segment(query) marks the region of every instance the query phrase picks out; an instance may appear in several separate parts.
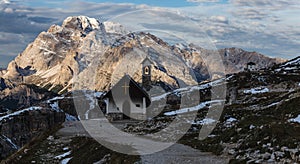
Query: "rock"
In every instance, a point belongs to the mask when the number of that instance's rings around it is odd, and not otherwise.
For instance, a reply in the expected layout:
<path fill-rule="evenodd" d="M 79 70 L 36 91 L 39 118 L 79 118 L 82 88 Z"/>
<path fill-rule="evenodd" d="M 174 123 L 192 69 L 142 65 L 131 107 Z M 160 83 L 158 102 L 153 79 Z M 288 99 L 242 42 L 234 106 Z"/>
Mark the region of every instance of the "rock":
<path fill-rule="evenodd" d="M 235 153 L 236 153 L 234 149 L 230 149 L 228 152 L 229 155 L 235 155 Z"/>
<path fill-rule="evenodd" d="M 6 89 L 2 91 L 0 89 L 0 96 L 1 106 L 8 109 L 13 110 L 15 110 L 21 108 L 28 107 L 39 101 L 44 99 L 48 99 L 54 96 L 56 96 L 57 95 L 44 89 L 41 89 L 36 86 L 32 85 L 31 85 L 22 84 L 11 88 L 6 88 Z"/>
<path fill-rule="evenodd" d="M 19 115 L 11 116 L 10 118 L 1 120 L 0 123 L 0 153 L 1 154 L 0 159 L 3 159 L 14 152 L 15 152 L 34 138 L 40 135 L 50 129 L 59 125 L 64 122 L 65 118 L 65 114 L 62 112 L 57 112 L 52 110 L 48 108 L 44 108 L 40 110 L 34 110 L 23 112 Z"/>
<path fill-rule="evenodd" d="M 262 158 L 265 160 L 269 160 L 271 158 L 271 154 L 267 152 L 266 153 L 262 155 Z"/>

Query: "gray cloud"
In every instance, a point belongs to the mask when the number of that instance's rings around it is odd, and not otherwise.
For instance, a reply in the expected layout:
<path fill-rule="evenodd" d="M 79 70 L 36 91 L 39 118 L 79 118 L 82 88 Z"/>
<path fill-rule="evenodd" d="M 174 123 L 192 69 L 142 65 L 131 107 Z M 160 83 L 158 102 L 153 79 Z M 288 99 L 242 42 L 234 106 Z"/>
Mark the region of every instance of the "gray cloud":
<path fill-rule="evenodd" d="M 2 55 L 11 56 L 15 56 L 23 50 L 41 31 L 45 31 L 53 24 L 61 24 L 64 19 L 68 16 L 79 15 L 84 15 L 96 18 L 102 21 L 109 20 L 116 21 L 133 30 L 148 29 L 159 29 L 165 31 L 184 37 L 188 37 L 193 41 L 205 47 L 209 40 L 211 40 L 209 44 L 215 44 L 218 48 L 231 47 L 239 47 L 248 50 L 261 52 L 268 55 L 289 58 L 299 55 L 300 25 L 294 22 L 300 22 L 298 16 L 300 12 L 297 8 L 299 4 L 298 0 L 280 0 L 276 1 L 266 0 L 255 0 L 251 1 L 241 0 L 230 0 L 228 4 L 218 4 L 210 6 L 201 6 L 186 8 L 167 9 L 150 7 L 145 5 L 121 4 L 103 4 L 83 2 L 80 1 L 70 2 L 62 8 L 31 8 L 14 4 L 8 4 L 0 5 L 0 21 L 6 23 L 1 23 L 0 28 L 0 57 L 2 62 Z M 178 39 L 171 38 L 165 34 L 153 32 L 163 38 L 175 41 Z"/>

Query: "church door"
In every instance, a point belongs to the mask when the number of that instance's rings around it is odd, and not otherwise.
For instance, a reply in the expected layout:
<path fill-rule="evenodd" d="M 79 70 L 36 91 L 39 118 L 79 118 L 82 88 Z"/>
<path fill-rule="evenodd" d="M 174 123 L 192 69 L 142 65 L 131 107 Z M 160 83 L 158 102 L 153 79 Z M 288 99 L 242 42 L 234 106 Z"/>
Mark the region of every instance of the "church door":
<path fill-rule="evenodd" d="M 130 104 L 128 101 L 125 101 L 123 104 L 122 108 L 123 114 L 123 119 L 130 119 L 130 115 L 131 111 Z"/>

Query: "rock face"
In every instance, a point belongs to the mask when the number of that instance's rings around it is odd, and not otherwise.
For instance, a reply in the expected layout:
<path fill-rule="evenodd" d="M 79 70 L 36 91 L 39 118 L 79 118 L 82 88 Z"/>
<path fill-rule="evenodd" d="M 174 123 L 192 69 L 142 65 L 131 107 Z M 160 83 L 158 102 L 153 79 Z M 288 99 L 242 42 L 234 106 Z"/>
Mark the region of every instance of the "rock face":
<path fill-rule="evenodd" d="M 154 62 L 153 81 L 161 81 L 175 88 L 181 85 L 191 85 L 207 79 L 214 78 L 212 72 L 217 74 L 221 67 L 213 56 L 217 54 L 223 62 L 225 67 L 225 73 L 231 73 L 238 72 L 244 69 L 247 62 L 251 61 L 256 63 L 258 68 L 267 67 L 275 63 L 283 62 L 281 60 L 269 58 L 255 52 L 248 52 L 235 48 L 216 50 L 206 50 L 194 45 L 184 45 L 178 44 L 172 46 L 155 36 L 148 33 L 133 33 L 127 32 L 121 24 L 110 22 L 100 22 L 95 19 L 83 16 L 69 17 L 63 22 L 62 26 L 54 25 L 49 28 L 48 31 L 40 33 L 36 39 L 19 55 L 9 65 L 8 72 L 3 75 L 4 78 L 11 79 L 17 83 L 23 82 L 37 85 L 59 93 L 72 90 L 75 84 L 79 88 L 84 88 L 94 90 L 107 90 L 119 80 L 125 73 L 129 73 L 136 81 L 141 82 L 141 75 L 140 62 L 147 56 Z"/>
<path fill-rule="evenodd" d="M 0 77 L 1 77 L 5 74 L 7 73 L 6 69 L 4 69 L 0 68 Z"/>
<path fill-rule="evenodd" d="M 61 124 L 65 119 L 65 115 L 63 112 L 59 112 L 52 110 L 48 108 L 42 108 L 38 110 L 31 110 L 22 112 L 21 114 L 6 118 L 0 117 L 0 153 L 1 155 L 0 160 L 4 159 L 9 155 L 16 151 L 34 138 L 46 131 L 52 128 Z"/>
<path fill-rule="evenodd" d="M 12 110 L 14 111 L 20 108 L 28 107 L 40 101 L 48 99 L 54 96 L 55 96 L 55 94 L 46 90 L 47 89 L 41 89 L 36 86 L 32 85 L 28 85 L 22 84 L 15 87 L 9 88 L 7 88 L 2 91 L 0 91 L 0 101 L 1 105 L 0 106 L 5 109 Z M 4 85 L 6 85 L 5 82 Z"/>

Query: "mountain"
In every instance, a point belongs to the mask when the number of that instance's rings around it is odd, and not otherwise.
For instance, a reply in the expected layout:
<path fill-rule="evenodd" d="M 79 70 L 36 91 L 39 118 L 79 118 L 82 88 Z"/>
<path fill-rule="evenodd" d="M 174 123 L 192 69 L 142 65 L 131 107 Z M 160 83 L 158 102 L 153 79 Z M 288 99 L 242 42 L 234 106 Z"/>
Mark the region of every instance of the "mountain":
<path fill-rule="evenodd" d="M 130 74 L 137 82 L 141 82 L 141 75 L 140 64 L 147 55 L 154 63 L 153 76 L 153 81 L 160 81 L 174 90 L 152 98 L 154 104 L 165 98 L 167 104 L 158 116 L 150 120 L 129 124 L 123 127 L 124 131 L 136 134 L 144 134 L 156 132 L 166 127 L 174 118 L 177 114 L 183 113 L 188 115 L 192 110 L 180 109 L 180 96 L 199 92 L 202 100 L 190 109 L 198 110 L 198 116 L 192 121 L 192 127 L 178 143 L 188 145 L 192 153 L 197 149 L 225 156 L 232 159 L 231 163 L 250 162 L 262 163 L 267 162 L 299 162 L 299 123 L 300 112 L 298 108 L 300 100 L 300 57 L 288 61 L 270 58 L 256 52 L 248 52 L 238 48 L 228 48 L 217 50 L 208 50 L 192 44 L 179 44 L 171 45 L 159 38 L 151 34 L 142 32 L 138 33 L 128 32 L 121 24 L 110 22 L 100 22 L 95 19 L 82 16 L 68 17 L 61 26 L 53 25 L 46 32 L 42 32 L 25 50 L 9 63 L 8 68 L 0 71 L 0 148 L 1 160 L 16 152 L 8 159 L 11 163 L 30 162 L 45 163 L 62 162 L 66 160 L 74 162 L 86 160 L 90 163 L 116 160 L 122 161 L 129 158 L 132 164 L 146 158 L 142 156 L 130 156 L 117 154 L 100 146 L 86 134 L 80 134 L 77 115 L 89 117 L 91 113 L 95 112 L 95 105 L 99 104 L 101 109 L 105 107 L 105 103 L 101 98 L 102 92 L 93 92 L 94 90 L 107 91 L 126 73 Z M 211 101 L 211 86 L 220 86 L 222 82 L 226 83 L 227 88 L 225 100 Z M 225 108 L 219 120 L 205 118 L 208 110 L 217 104 L 225 102 Z M 203 125 L 208 125 L 214 122 L 218 124 L 209 137 L 204 140 L 198 140 L 199 131 Z M 216 54 L 223 60 L 226 76 L 218 73 L 220 67 L 213 59 Z M 254 71 L 244 71 L 245 65 L 250 61 L 256 63 L 258 70 Z M 74 99 L 79 99 L 81 105 L 85 106 L 83 113 L 76 113 Z M 175 124 L 173 131 L 178 132 L 179 124 Z M 82 92 L 82 97 L 76 97 L 76 92 Z M 213 73 L 214 77 L 209 74 L 209 70 Z M 220 74 L 222 78 L 215 80 Z M 161 158 L 159 155 L 152 160 Z M 64 129 L 60 129 L 63 122 Z M 69 93 L 57 95 L 65 92 Z"/>
<path fill-rule="evenodd" d="M 7 79 L 16 83 L 22 83 L 33 84 L 57 92 L 61 93 L 72 90 L 73 85 L 77 78 L 76 84 L 80 88 L 85 88 L 93 90 L 107 90 L 113 85 L 122 77 L 124 73 L 129 73 L 136 81 L 141 82 L 139 64 L 147 55 L 153 60 L 155 67 L 153 74 L 153 81 L 159 80 L 167 84 L 172 87 L 176 88 L 180 85 L 193 85 L 204 80 L 213 79 L 209 73 L 208 68 L 212 72 L 219 72 L 220 66 L 213 62 L 212 56 L 218 54 L 224 62 L 225 72 L 229 74 L 241 71 L 245 68 L 246 63 L 250 61 L 255 62 L 259 68 L 268 67 L 284 61 L 281 59 L 276 59 L 270 58 L 255 52 L 249 52 L 236 48 L 229 48 L 218 50 L 207 50 L 192 44 L 186 45 L 180 44 L 170 45 L 154 35 L 147 33 L 134 33 L 128 32 L 121 24 L 110 22 L 100 22 L 96 19 L 83 16 L 69 17 L 63 21 L 62 26 L 56 25 L 51 26 L 48 31 L 40 33 L 34 41 L 28 45 L 26 49 L 13 60 L 9 65 L 6 72 L 1 73 L 2 78 Z M 90 75 L 94 75 L 92 82 L 88 81 L 85 77 L 89 77 Z"/>
<path fill-rule="evenodd" d="M 299 146 L 300 142 L 299 134 L 300 128 L 300 111 L 298 107 L 300 98 L 300 69 L 299 57 L 272 67 L 251 72 L 247 71 L 240 72 L 229 75 L 225 78 L 203 83 L 196 86 L 191 86 L 174 90 L 170 92 L 157 97 L 152 98 L 154 104 L 158 100 L 178 95 L 189 94 L 198 91 L 202 95 L 201 102 L 194 107 L 190 107 L 191 110 L 178 109 L 178 104 L 174 106 L 174 101 L 170 102 L 158 116 L 150 120 L 146 120 L 142 122 L 126 124 L 123 129 L 126 132 L 141 135 L 154 133 L 167 127 L 177 115 L 184 114 L 186 117 L 196 109 L 198 114 L 194 120 L 185 120 L 192 124 L 190 130 L 177 143 L 187 145 L 195 150 L 198 149 L 202 151 L 209 152 L 229 158 L 231 163 L 299 163 L 298 156 L 300 152 Z M 94 163 L 98 161 L 105 161 L 107 162 L 124 159 L 130 159 L 131 163 L 143 161 L 147 156 L 140 156 L 116 155 L 112 152 L 99 144 L 91 138 L 81 136 L 86 136 L 86 131 L 82 132 L 78 122 L 65 122 L 63 128 L 56 132 L 47 132 L 43 138 L 39 140 L 34 140 L 32 145 L 23 147 L 23 149 L 9 158 L 7 162 L 17 163 L 21 161 L 52 162 L 61 162 L 67 160 L 71 162 L 86 160 L 90 163 Z M 40 106 L 49 110 L 59 109 L 65 112 L 68 119 L 73 121 L 77 119 L 71 119 L 69 114 L 76 115 L 74 108 L 73 99 L 77 99 L 71 94 L 65 94 L 64 96 L 56 97 L 41 103 Z M 227 88 L 225 101 L 219 99 L 219 102 L 225 102 L 225 106 L 219 119 L 210 118 L 206 118 L 208 110 L 219 103 L 210 99 L 210 90 L 212 86 L 215 87 L 222 85 L 225 81 Z M 199 132 L 204 125 L 209 126 L 216 123 L 216 126 L 210 135 L 204 140 L 198 140 Z M 167 158 L 171 158 L 174 162 L 179 159 L 186 159 L 197 160 L 194 154 L 190 155 L 186 154 L 182 158 L 178 153 L 176 156 L 166 150 Z M 5 149 L 14 150 L 12 145 L 7 139 L 2 137 L 2 141 Z M 81 104 L 86 104 L 92 107 L 95 102 L 86 95 Z M 151 155 L 151 159 L 155 161 L 162 158 L 161 153 Z M 173 132 L 180 133 L 180 124 L 176 123 L 173 128 Z M 85 94 L 96 94 L 92 92 L 81 91 Z M 18 140 L 12 139 L 12 143 L 19 142 Z M 158 140 L 164 139 L 164 136 L 159 136 Z M 14 138 L 10 133 L 8 139 Z M 9 117 L 16 119 L 17 115 Z M 119 128 L 121 123 L 116 123 Z M 47 148 L 51 145 L 51 151 Z M 217 159 L 213 155 L 211 158 Z M 98 103 L 101 104 L 101 98 Z"/>

